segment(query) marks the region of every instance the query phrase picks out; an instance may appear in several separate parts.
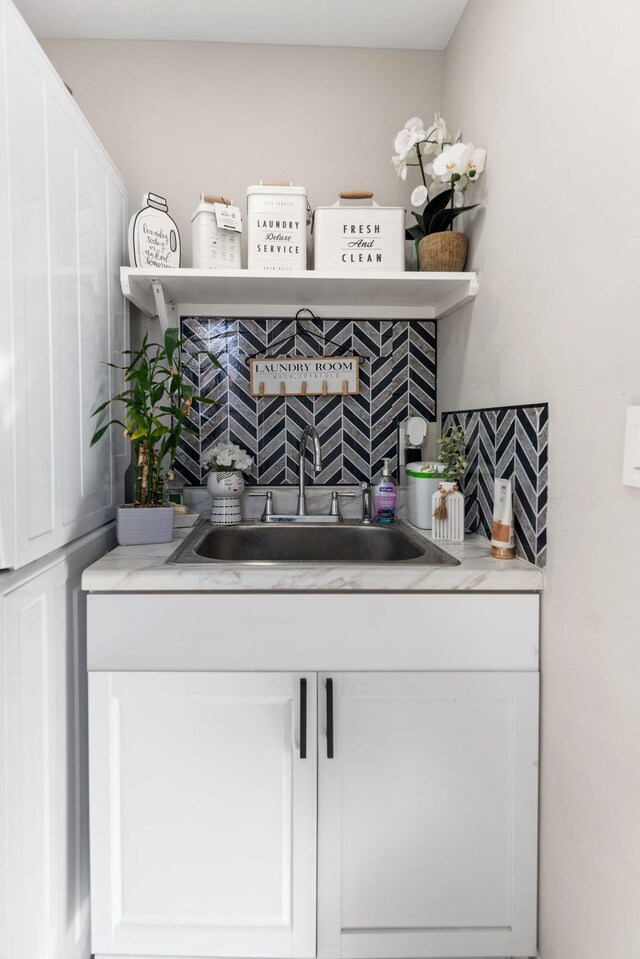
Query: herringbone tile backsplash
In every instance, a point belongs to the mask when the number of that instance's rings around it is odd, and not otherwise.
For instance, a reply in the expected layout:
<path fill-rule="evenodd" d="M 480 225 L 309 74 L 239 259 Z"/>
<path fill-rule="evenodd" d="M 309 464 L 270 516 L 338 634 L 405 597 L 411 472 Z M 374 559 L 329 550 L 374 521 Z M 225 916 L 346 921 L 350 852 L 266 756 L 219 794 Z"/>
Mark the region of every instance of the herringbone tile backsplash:
<path fill-rule="evenodd" d="M 545 566 L 547 541 L 547 463 L 548 441 L 548 404 L 532 405 L 442 413 L 442 433 L 446 433 L 453 425 L 462 425 L 468 437 L 467 456 L 469 466 L 463 485 L 466 498 L 466 527 L 490 538 L 491 532 L 495 478 L 512 479 L 514 492 L 514 519 L 517 555 L 541 566 Z"/>
<path fill-rule="evenodd" d="M 208 472 L 203 464 L 208 450 L 218 439 L 227 439 L 247 449 L 256 460 L 249 482 L 264 484 L 294 484 L 297 480 L 297 453 L 300 434 L 305 425 L 315 424 L 321 438 L 324 469 L 311 481 L 320 484 L 355 483 L 377 476 L 387 456 L 396 464 L 396 430 L 398 421 L 409 415 L 420 415 L 433 422 L 436 417 L 436 325 L 429 321 L 361 321 L 306 319 L 298 327 L 292 319 L 182 318 L 182 335 L 186 342 L 182 366 L 199 393 L 218 400 L 218 407 L 196 404 L 193 418 L 197 435 L 183 437 L 176 467 L 189 484 L 200 485 Z M 277 345 L 275 355 L 300 356 L 345 355 L 354 352 L 360 356 L 360 394 L 351 396 L 254 398 L 250 394 L 248 357 Z M 230 376 L 226 378 L 209 359 L 198 353 L 203 350 L 215 353 Z"/>

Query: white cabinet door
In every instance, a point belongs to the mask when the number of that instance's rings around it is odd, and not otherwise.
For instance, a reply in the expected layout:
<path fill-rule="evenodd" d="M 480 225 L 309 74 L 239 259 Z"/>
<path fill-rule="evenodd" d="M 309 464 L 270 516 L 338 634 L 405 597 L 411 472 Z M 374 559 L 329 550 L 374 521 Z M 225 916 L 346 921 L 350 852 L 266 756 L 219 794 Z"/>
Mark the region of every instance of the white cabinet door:
<path fill-rule="evenodd" d="M 94 421 L 89 418 L 93 408 L 117 391 L 118 382 L 105 364 L 128 342 L 128 312 L 119 284 L 119 268 L 124 261 L 127 187 L 11 1 L 0 0 L 0 258 L 0 411 L 0 567 L 22 567 L 107 522 L 121 499 L 129 452 L 121 431 L 89 450 Z"/>
<path fill-rule="evenodd" d="M 91 535 L 50 560 L 0 578 L 0 779 L 0 957 L 6 959 L 86 959 L 90 952 L 89 915 L 89 868 L 86 673 L 86 596 L 80 584 L 83 569 L 114 546 L 114 534 L 110 531 Z"/>
<path fill-rule="evenodd" d="M 537 803 L 537 673 L 342 673 L 319 677 L 320 707 L 318 881 L 318 954 L 322 957 L 438 957 L 528 955 L 535 951 Z M 333 692 L 333 711 L 327 704 L 327 681 Z M 329 758 L 331 717 L 333 721 L 333 757 Z"/>
<path fill-rule="evenodd" d="M 128 346 L 122 294 L 114 288 L 122 258 L 126 212 L 126 192 L 106 164 L 69 96 L 53 96 L 50 111 L 51 252 L 54 327 L 63 344 L 56 363 L 59 370 L 59 465 L 62 475 L 58 521 L 62 535 L 70 538 L 112 519 L 127 462 L 119 459 L 125 451 L 130 457 L 130 446 L 121 429 L 110 431 L 99 444 L 90 448 L 90 441 L 98 423 L 89 414 L 122 386 L 107 361 L 117 361 L 117 352 Z"/>
<path fill-rule="evenodd" d="M 95 955 L 305 957 L 315 956 L 317 734 L 315 677 L 289 673 L 103 673 L 90 673 L 90 793 L 91 813 L 92 947 Z M 306 711 L 301 704 L 303 687 L 306 691 Z"/>

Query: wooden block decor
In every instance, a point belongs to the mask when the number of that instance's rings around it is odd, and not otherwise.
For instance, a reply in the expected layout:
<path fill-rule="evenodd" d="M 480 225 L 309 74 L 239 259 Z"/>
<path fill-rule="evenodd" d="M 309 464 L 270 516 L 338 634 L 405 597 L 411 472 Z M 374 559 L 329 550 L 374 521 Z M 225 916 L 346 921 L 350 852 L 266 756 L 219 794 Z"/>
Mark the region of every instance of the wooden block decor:
<path fill-rule="evenodd" d="M 297 395 L 351 395 L 358 394 L 360 390 L 359 375 L 359 357 L 346 357 L 332 356 L 311 358 L 303 357 L 270 357 L 250 360 L 250 392 L 253 397 Z"/>

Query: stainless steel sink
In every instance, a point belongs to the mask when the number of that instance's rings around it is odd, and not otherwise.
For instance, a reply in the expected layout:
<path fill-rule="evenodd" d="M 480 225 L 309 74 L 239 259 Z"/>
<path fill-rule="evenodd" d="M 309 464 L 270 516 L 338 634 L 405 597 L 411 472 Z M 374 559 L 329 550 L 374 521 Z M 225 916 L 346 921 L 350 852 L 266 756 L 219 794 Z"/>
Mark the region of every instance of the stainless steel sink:
<path fill-rule="evenodd" d="M 258 563 L 366 564 L 459 565 L 459 561 L 430 542 L 415 534 L 403 523 L 388 527 L 345 522 L 331 526 L 320 524 L 276 524 L 244 523 L 232 526 L 213 527 L 208 523 L 200 524 L 168 559 L 167 564 Z"/>

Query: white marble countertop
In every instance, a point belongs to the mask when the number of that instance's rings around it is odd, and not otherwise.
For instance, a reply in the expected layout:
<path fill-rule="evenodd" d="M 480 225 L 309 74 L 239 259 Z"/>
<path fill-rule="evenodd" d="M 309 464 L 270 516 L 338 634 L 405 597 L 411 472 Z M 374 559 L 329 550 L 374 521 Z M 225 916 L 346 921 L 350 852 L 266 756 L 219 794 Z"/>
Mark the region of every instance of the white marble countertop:
<path fill-rule="evenodd" d="M 191 531 L 177 530 L 171 543 L 146 546 L 118 547 L 85 570 L 82 580 L 83 590 L 100 592 L 285 591 L 416 591 L 420 592 L 451 591 L 522 592 L 543 590 L 544 571 L 522 560 L 502 561 L 491 558 L 489 542 L 477 535 L 469 534 L 461 544 L 438 540 L 436 544 L 461 561 L 459 566 L 414 566 L 390 563 L 384 564 L 341 565 L 308 563 L 256 565 L 237 563 L 223 563 L 198 566 L 167 566 L 165 561 Z M 412 531 L 431 539 L 430 534 L 411 527 Z"/>

